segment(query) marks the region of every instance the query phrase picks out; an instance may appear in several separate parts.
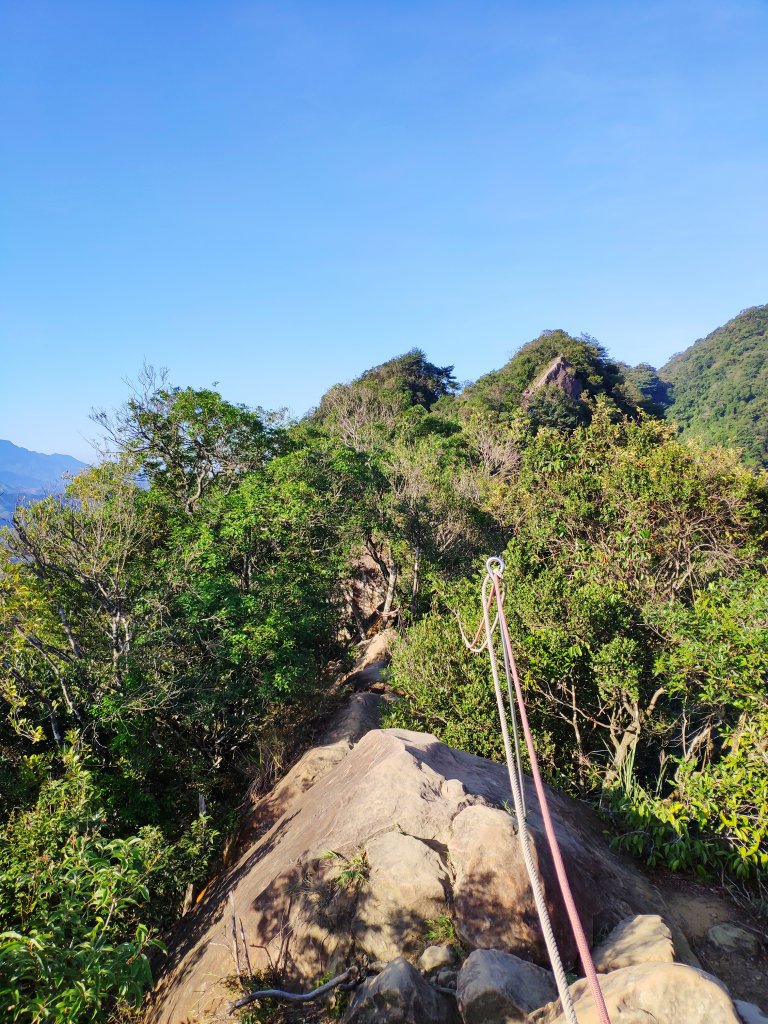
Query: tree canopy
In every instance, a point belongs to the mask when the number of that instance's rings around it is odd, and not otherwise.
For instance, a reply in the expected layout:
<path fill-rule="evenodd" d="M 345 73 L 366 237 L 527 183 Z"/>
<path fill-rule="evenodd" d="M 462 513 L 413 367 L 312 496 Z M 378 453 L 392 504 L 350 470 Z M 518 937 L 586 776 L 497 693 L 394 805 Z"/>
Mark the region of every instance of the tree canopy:
<path fill-rule="evenodd" d="M 750 308 L 670 360 L 659 371 L 661 377 L 671 385 L 671 400 L 667 412 L 669 417 L 679 423 L 686 435 L 700 438 L 707 443 L 740 448 L 749 463 L 756 466 L 768 467 L 768 304 Z"/>

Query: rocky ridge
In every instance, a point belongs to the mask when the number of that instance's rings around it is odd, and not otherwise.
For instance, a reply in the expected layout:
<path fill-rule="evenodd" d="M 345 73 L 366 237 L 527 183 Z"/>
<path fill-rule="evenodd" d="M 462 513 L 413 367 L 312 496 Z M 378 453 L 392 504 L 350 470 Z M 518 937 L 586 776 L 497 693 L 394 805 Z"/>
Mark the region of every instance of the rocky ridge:
<path fill-rule="evenodd" d="M 284 988 L 300 991 L 354 963 L 364 981 L 355 992 L 344 1019 L 350 1024 L 461 1021 L 476 1024 L 530 1019 L 538 1024 L 559 1024 L 563 1020 L 519 849 L 505 767 L 447 747 L 430 735 L 377 727 L 382 696 L 366 692 L 354 694 L 321 743 L 307 752 L 271 793 L 256 803 L 248 823 L 248 839 L 237 862 L 209 888 L 172 946 L 148 1015 L 153 1024 L 216 1020 L 226 1017 L 238 973 L 279 979 Z M 610 849 L 590 808 L 551 790 L 551 808 L 580 916 L 594 951 L 612 1021 L 739 1023 L 740 1018 L 723 984 L 702 970 L 673 914 L 645 877 L 629 862 Z M 532 786 L 526 785 L 528 822 L 560 950 L 570 970 L 581 972 L 552 872 Z M 580 1024 L 596 1019 L 585 981 L 578 980 L 571 986 Z M 361 669 L 373 675 L 370 659 Z"/>

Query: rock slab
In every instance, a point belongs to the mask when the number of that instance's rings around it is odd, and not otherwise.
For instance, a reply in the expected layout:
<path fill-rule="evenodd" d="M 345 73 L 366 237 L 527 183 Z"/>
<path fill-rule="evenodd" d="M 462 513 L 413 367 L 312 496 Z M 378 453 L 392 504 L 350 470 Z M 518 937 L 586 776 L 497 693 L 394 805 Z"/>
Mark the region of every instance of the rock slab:
<path fill-rule="evenodd" d="M 439 917 L 447 911 L 447 894 L 450 890 L 448 874 L 439 854 L 420 839 L 398 832 L 388 832 L 371 840 L 366 847 L 368 877 L 359 897 L 355 914 L 354 933 L 358 947 L 375 960 L 390 961 L 404 953 L 413 954 L 422 946 L 426 921 Z"/>
<path fill-rule="evenodd" d="M 463 809 L 455 818 L 448 846 L 450 859 L 455 871 L 454 910 L 458 935 L 470 947 L 504 950 L 541 965 L 549 965 L 549 959 L 519 841 L 513 816 L 501 809 L 478 805 Z M 575 962 L 578 952 L 550 860 L 544 833 L 529 822 L 529 832 L 534 859 L 537 864 L 553 929 L 564 963 L 570 966 Z M 597 908 L 594 890 L 582 883 L 583 875 L 567 848 L 562 850 L 574 898 L 588 941 L 592 935 L 592 917 Z"/>
<path fill-rule="evenodd" d="M 417 961 L 429 918 L 439 917 L 451 905 L 455 923 L 468 949 L 488 947 L 544 962 L 538 923 L 522 872 L 511 868 L 518 845 L 513 818 L 500 808 L 510 797 L 506 767 L 449 748 L 428 734 L 374 727 L 376 703 L 373 694 L 358 694 L 321 744 L 309 750 L 277 786 L 254 806 L 237 862 L 210 885 L 199 905 L 184 919 L 170 947 L 147 1019 L 152 1024 L 177 1024 L 220 1014 L 232 998 L 226 982 L 232 972 L 231 921 L 234 912 L 255 972 L 274 966 L 287 989 L 311 989 L 325 973 L 342 971 L 355 951 L 381 949 Z M 632 914 L 667 910 L 644 877 L 607 847 L 599 822 L 586 806 L 550 791 L 550 807 L 584 927 L 590 935 L 594 914 L 612 923 Z M 526 781 L 528 820 L 555 920 L 564 925 L 544 859 L 543 826 L 531 783 Z M 351 880 L 344 877 L 343 864 L 358 864 L 364 851 L 370 867 Z M 397 916 L 410 922 L 407 930 L 397 927 Z"/>

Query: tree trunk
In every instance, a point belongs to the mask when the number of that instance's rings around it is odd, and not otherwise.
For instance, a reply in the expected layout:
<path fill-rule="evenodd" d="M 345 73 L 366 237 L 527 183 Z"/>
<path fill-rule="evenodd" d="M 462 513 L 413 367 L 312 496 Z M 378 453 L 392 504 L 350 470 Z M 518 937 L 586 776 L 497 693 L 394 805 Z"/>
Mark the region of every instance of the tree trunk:
<path fill-rule="evenodd" d="M 420 558 L 421 552 L 420 545 L 417 545 L 415 551 L 411 600 L 411 621 L 415 621 L 418 603 L 418 597 L 420 581 Z"/>
<path fill-rule="evenodd" d="M 398 572 L 396 564 L 392 558 L 388 567 L 388 572 L 387 591 L 382 612 L 382 618 L 386 618 L 390 614 L 395 595 L 396 586 L 398 577 Z"/>

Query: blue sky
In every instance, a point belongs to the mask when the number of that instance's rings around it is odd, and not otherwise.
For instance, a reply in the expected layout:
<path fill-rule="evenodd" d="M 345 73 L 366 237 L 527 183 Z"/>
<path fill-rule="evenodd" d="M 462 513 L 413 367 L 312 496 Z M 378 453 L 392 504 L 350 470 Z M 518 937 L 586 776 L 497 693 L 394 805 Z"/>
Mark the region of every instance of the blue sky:
<path fill-rule="evenodd" d="M 0 0 L 0 347 L 3 376 L 0 435 L 26 447 L 88 457 L 89 408 L 118 405 L 144 360 L 168 368 L 175 383 L 218 386 L 233 401 L 305 412 L 331 384 L 416 345 L 467 380 L 502 364 L 515 349 L 547 327 L 591 333 L 620 358 L 657 364 L 747 307 L 768 301 L 768 74 L 767 2 L 514 2 L 387 2 L 176 0 Z"/>

